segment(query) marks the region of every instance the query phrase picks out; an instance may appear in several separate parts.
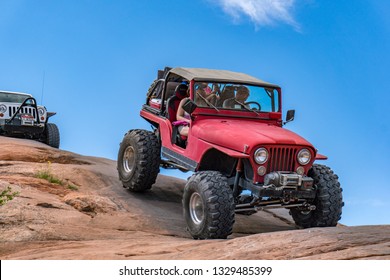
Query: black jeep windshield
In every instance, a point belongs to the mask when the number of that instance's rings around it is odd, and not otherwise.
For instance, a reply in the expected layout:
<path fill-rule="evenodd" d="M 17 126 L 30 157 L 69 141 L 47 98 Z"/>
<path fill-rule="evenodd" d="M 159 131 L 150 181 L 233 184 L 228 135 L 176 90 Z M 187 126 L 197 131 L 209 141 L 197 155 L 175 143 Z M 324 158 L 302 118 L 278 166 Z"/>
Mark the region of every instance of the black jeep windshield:
<path fill-rule="evenodd" d="M 194 85 L 195 100 L 194 100 L 198 107 L 207 107 L 231 110 L 269 112 L 279 112 L 279 96 L 278 91 L 274 88 L 270 88 L 258 86 L 250 85 L 225 83 L 196 82 Z"/>
<path fill-rule="evenodd" d="M 0 92 L 0 102 L 20 103 L 21 103 L 27 98 L 31 96 L 20 94 L 14 93 Z"/>

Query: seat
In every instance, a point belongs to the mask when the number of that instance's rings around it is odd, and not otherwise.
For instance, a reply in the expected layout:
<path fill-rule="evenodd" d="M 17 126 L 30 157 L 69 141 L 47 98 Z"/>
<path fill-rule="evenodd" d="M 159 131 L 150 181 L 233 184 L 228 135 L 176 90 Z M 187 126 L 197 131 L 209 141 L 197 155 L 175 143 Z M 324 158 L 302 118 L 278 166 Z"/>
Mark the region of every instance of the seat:
<path fill-rule="evenodd" d="M 176 116 L 178 109 L 179 105 L 181 101 L 184 97 L 180 97 L 180 96 L 175 95 L 171 97 L 170 97 L 167 102 L 167 117 L 171 123 L 175 122 L 177 119 L 176 120 Z"/>
<path fill-rule="evenodd" d="M 175 91 L 176 87 L 180 84 L 179 82 L 169 81 L 166 86 L 165 95 L 165 100 L 167 100 L 175 95 Z"/>
<path fill-rule="evenodd" d="M 171 142 L 179 145 L 182 146 L 182 142 L 186 140 L 187 137 L 183 136 L 181 136 L 178 132 L 178 126 L 173 124 L 177 120 L 176 116 L 180 102 L 183 99 L 187 96 L 187 92 L 188 86 L 184 84 L 180 84 L 176 87 L 175 92 L 175 94 L 167 100 L 167 117 L 171 123 L 173 132 L 172 135 Z"/>

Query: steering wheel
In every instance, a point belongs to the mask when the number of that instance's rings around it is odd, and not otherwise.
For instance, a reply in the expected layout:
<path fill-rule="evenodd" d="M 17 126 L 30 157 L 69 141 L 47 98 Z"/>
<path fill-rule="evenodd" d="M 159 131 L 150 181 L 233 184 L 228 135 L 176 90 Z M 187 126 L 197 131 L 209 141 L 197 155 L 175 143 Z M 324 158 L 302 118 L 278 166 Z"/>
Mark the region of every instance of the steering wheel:
<path fill-rule="evenodd" d="M 255 110 L 258 109 L 256 110 L 261 111 L 261 106 L 258 102 L 254 101 L 249 101 L 251 102 L 247 102 L 243 104 L 248 105 L 253 104 L 257 106 L 259 108 L 254 108 Z"/>

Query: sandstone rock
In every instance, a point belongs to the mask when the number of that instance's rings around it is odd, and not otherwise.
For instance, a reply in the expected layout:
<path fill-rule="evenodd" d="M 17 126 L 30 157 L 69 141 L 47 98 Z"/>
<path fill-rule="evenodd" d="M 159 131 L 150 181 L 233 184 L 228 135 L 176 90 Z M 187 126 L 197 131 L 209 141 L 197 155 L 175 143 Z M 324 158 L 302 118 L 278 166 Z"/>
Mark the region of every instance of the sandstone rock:
<path fill-rule="evenodd" d="M 34 141 L 0 137 L 0 189 L 9 186 L 19 192 L 19 196 L 0 208 L 0 259 L 225 259 L 229 260 L 242 259 L 390 259 L 390 225 L 354 227 L 341 226 L 330 228 L 297 229 L 286 210 L 264 211 L 251 216 L 237 216 L 233 234 L 226 240 L 209 240 L 199 241 L 193 240 L 185 230 L 186 226 L 182 216 L 181 197 L 185 181 L 160 175 L 151 191 L 142 194 L 129 192 L 122 187 L 117 175 L 116 162 L 106 159 L 83 156 L 55 149 Z M 54 184 L 35 177 L 36 171 L 47 169 L 66 183 L 62 185 Z M 67 188 L 68 183 L 78 188 Z"/>

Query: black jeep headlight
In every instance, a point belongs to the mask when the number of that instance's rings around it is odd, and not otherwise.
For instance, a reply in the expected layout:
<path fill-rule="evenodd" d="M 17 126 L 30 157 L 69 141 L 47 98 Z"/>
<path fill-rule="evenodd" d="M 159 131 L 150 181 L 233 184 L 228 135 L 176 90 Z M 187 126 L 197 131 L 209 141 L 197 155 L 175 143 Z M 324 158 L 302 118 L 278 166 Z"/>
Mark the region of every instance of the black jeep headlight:
<path fill-rule="evenodd" d="M 302 165 L 305 165 L 309 163 L 311 159 L 311 154 L 309 150 L 307 149 L 301 149 L 298 154 L 297 157 L 298 162 Z"/>
<path fill-rule="evenodd" d="M 5 113 L 7 110 L 7 106 L 3 104 L 0 104 L 0 113 Z"/>
<path fill-rule="evenodd" d="M 262 164 L 266 162 L 268 158 L 268 151 L 264 148 L 260 148 L 256 150 L 254 154 L 254 159 L 257 164 Z"/>

